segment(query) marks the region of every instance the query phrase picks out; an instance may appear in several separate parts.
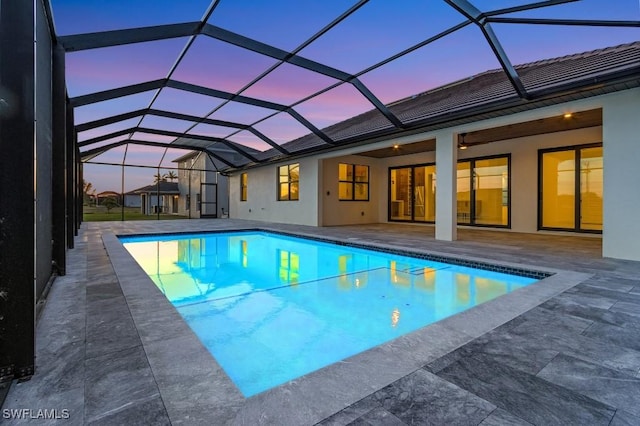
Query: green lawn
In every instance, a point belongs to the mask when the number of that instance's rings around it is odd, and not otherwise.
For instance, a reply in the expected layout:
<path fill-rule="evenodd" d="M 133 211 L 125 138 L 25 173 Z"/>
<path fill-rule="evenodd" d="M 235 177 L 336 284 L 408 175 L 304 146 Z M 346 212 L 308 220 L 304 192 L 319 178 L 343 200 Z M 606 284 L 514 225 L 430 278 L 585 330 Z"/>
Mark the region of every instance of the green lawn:
<path fill-rule="evenodd" d="M 122 214 L 121 207 L 115 207 L 109 212 L 103 206 L 93 207 L 84 206 L 83 221 L 120 221 L 122 218 Z M 140 212 L 140 208 L 124 208 L 124 220 L 128 221 L 143 220 L 157 220 L 158 218 L 157 214 L 149 215 L 144 215 Z M 178 215 L 160 214 L 160 220 L 186 219 L 187 217 Z"/>

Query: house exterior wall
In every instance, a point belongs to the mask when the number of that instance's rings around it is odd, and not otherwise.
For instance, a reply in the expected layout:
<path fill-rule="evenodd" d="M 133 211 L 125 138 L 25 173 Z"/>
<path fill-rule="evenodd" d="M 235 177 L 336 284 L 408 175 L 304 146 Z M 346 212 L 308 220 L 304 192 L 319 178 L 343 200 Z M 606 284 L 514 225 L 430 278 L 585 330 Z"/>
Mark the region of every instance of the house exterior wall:
<path fill-rule="evenodd" d="M 604 221 L 603 256 L 608 257 L 633 260 L 640 260 L 640 222 L 638 218 L 640 210 L 640 174 L 638 170 L 640 163 L 640 88 L 626 93 L 621 93 L 603 107 L 604 171 Z"/>
<path fill-rule="evenodd" d="M 184 161 L 179 162 L 178 165 L 181 170 L 178 171 L 178 185 L 180 193 L 178 204 L 178 214 L 184 216 L 192 218 L 200 218 L 202 214 L 213 214 L 211 209 L 215 207 L 217 218 L 219 218 L 229 214 L 229 209 L 228 178 L 216 172 L 212 171 L 203 172 L 199 170 L 215 170 L 216 168 L 208 157 L 204 155 L 197 155 Z M 217 202 L 215 206 L 206 202 L 213 202 L 216 196 L 215 192 L 211 186 L 204 186 L 204 191 L 202 191 L 201 183 L 217 183 Z M 198 195 L 200 195 L 201 204 L 198 203 Z M 189 168 L 194 169 L 194 171 L 184 170 Z M 188 197 L 190 200 L 189 204 L 187 201 Z"/>
<path fill-rule="evenodd" d="M 124 203 L 125 207 L 141 207 L 141 199 L 140 195 L 136 194 L 125 194 L 124 197 Z"/>
<path fill-rule="evenodd" d="M 240 201 L 240 173 L 234 174 L 230 179 L 230 217 L 273 222 L 318 226 L 321 207 L 319 200 L 319 181 L 322 177 L 322 169 L 320 160 L 315 157 L 308 157 L 259 168 L 248 170 L 248 182 L 247 201 Z M 299 186 L 299 201 L 277 201 L 277 166 L 299 163 L 300 167 Z"/>
<path fill-rule="evenodd" d="M 239 172 L 231 177 L 231 217 L 236 218 L 326 226 L 376 222 L 387 222 L 388 196 L 388 167 L 435 162 L 435 152 L 378 159 L 357 155 L 359 151 L 371 150 L 436 138 L 436 134 L 458 134 L 561 115 L 565 113 L 601 108 L 603 112 L 603 125 L 593 127 L 506 140 L 473 147 L 458 153 L 458 160 L 502 154 L 511 154 L 511 228 L 505 231 L 538 233 L 538 151 L 547 148 L 572 146 L 593 143 L 602 143 L 604 152 L 604 212 L 603 255 L 612 257 L 640 260 L 640 223 L 631 212 L 640 211 L 640 197 L 634 196 L 640 186 L 640 176 L 636 172 L 640 159 L 640 120 L 640 89 L 636 88 L 620 92 L 583 99 L 492 119 L 484 120 L 452 128 L 386 140 L 361 147 L 353 147 L 342 150 L 247 170 L 248 178 L 248 201 L 240 202 Z M 370 202 L 341 202 L 337 200 L 338 166 L 340 162 L 370 165 Z M 299 202 L 277 202 L 276 197 L 276 166 L 295 162 L 300 162 L 301 193 Z M 311 197 L 314 189 L 317 197 Z"/>
<path fill-rule="evenodd" d="M 322 159 L 322 168 L 323 172 L 322 183 L 320 190 L 320 198 L 322 202 L 322 226 L 376 223 L 381 220 L 379 205 L 385 202 L 387 195 L 378 190 L 381 186 L 384 171 L 381 167 L 380 160 L 375 158 L 355 155 L 333 158 Z M 369 201 L 340 201 L 338 194 L 338 169 L 340 163 L 363 165 L 369 166 Z M 386 219 L 386 210 L 384 216 Z"/>

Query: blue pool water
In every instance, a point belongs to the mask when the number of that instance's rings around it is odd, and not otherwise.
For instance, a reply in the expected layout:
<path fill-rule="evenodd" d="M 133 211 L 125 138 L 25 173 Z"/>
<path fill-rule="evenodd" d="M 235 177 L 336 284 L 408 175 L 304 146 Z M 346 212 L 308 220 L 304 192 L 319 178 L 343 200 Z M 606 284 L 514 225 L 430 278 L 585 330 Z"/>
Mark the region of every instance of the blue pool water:
<path fill-rule="evenodd" d="M 174 306 L 244 395 L 248 397 L 331 364 L 536 281 L 535 279 L 316 241 L 263 232 L 245 232 L 196 234 L 141 237 L 120 237 L 123 244 Z"/>

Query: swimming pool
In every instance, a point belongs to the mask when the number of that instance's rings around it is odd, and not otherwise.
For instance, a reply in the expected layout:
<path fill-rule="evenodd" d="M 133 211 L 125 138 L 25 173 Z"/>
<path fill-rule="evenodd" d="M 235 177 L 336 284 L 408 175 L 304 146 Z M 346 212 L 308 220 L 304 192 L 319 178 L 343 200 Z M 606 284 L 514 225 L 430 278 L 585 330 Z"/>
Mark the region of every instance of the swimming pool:
<path fill-rule="evenodd" d="M 120 238 L 124 245 L 178 311 L 244 395 L 248 397 L 358 353 L 536 281 L 536 279 L 381 252 L 276 234 L 252 231 L 248 232 L 216 233 Z"/>

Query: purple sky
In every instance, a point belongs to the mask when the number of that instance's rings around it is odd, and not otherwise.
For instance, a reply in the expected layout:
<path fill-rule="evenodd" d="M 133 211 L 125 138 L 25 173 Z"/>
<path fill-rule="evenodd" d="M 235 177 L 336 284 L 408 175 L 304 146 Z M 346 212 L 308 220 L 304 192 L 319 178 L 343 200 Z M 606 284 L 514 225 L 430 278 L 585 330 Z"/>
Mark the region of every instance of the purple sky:
<path fill-rule="evenodd" d="M 299 55 L 351 73 L 357 73 L 400 51 L 465 20 L 443 1 L 407 0 L 400 1 L 371 0 L 344 21 L 301 51 Z M 387 103 L 500 66 L 477 27 L 469 26 L 392 62 L 362 75 L 360 79 L 380 100 Z M 346 0 L 221 0 L 208 23 L 286 50 L 292 50 L 356 2 Z M 188 39 L 180 38 L 67 54 L 67 86 L 71 97 L 165 77 Z M 209 0 L 51 0 L 58 35 L 66 35 L 200 20 L 209 4 Z M 517 64 L 640 40 L 639 29 L 492 24 L 512 62 Z M 235 93 L 277 61 L 205 36 L 199 36 L 171 78 L 178 80 Z M 243 95 L 289 105 L 336 82 L 331 78 L 286 63 L 245 91 Z M 353 86 L 345 84 L 300 104 L 294 108 L 317 127 L 322 128 L 371 109 L 371 105 Z M 515 17 L 632 20 L 640 20 L 640 2 L 636 0 L 583 0 L 577 2 L 509 15 Z M 152 107 L 203 117 L 219 106 L 222 100 L 171 89 L 163 89 Z M 76 124 L 147 107 L 155 92 L 151 91 L 75 109 Z M 282 143 L 305 134 L 309 131 L 286 114 L 279 114 L 254 126 L 275 141 Z M 271 110 L 231 102 L 215 112 L 210 118 L 251 124 L 272 114 Z M 121 167 L 86 164 L 85 176 L 99 191 L 120 189 Z M 127 163 L 157 165 L 165 149 L 129 145 Z M 147 116 L 141 126 L 183 132 L 192 126 L 191 122 Z M 129 190 L 152 183 L 155 170 L 127 168 L 125 188 Z M 480 10 L 492 10 L 533 2 L 528 0 L 470 0 Z M 138 125 L 138 118 L 78 134 L 82 140 Z M 236 129 L 200 124 L 190 131 L 194 134 L 227 137 Z M 262 150 L 270 147 L 248 132 L 241 132 L 229 139 Z M 94 161 L 121 162 L 125 151 L 123 147 L 96 157 Z M 162 165 L 168 165 L 185 151 L 169 150 Z M 173 138 L 136 134 L 136 138 L 157 141 L 169 141 Z M 122 136 L 95 146 L 126 139 Z"/>

